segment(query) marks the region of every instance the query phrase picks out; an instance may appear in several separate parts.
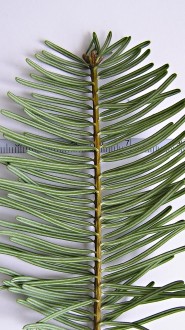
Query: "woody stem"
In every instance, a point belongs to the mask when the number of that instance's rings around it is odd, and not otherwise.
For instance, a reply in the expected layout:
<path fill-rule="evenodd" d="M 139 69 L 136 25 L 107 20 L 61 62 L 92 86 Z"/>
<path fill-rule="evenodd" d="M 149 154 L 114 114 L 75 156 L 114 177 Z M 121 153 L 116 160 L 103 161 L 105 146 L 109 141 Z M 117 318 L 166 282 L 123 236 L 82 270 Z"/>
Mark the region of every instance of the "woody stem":
<path fill-rule="evenodd" d="M 95 280 L 94 284 L 95 294 L 94 314 L 95 314 L 94 319 L 94 330 L 100 330 L 101 314 L 101 176 L 100 153 L 100 141 L 99 112 L 99 108 L 98 87 L 97 66 L 91 67 L 91 78 L 93 85 L 92 89 L 93 103 L 93 112 L 94 134 L 94 143 L 95 149 L 94 154 L 95 176 L 94 174 L 95 180 L 95 187 L 96 191 L 95 196 L 95 230 L 96 234 L 95 239 L 95 256 L 97 259 L 95 262 Z"/>

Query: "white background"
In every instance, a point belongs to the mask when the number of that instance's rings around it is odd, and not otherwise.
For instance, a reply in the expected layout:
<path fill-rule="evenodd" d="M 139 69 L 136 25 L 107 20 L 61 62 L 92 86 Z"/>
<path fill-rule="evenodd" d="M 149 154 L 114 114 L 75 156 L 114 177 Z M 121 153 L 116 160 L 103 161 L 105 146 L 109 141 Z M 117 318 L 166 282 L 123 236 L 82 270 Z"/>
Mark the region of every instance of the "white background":
<path fill-rule="evenodd" d="M 32 57 L 34 53 L 44 48 L 43 40 L 48 39 L 79 55 L 85 50 L 92 32 L 96 31 L 102 41 L 110 29 L 113 33 L 113 41 L 123 36 L 132 35 L 132 45 L 148 39 L 152 42 L 151 46 L 152 52 L 149 59 L 159 65 L 170 63 L 170 72 L 175 72 L 179 74 L 173 86 L 182 89 L 182 98 L 185 94 L 185 85 L 184 81 L 185 73 L 185 0 L 95 0 L 91 1 L 83 0 L 5 0 L 0 0 L 0 107 L 13 109 L 12 102 L 5 96 L 8 90 L 21 92 L 26 89 L 17 85 L 14 80 L 15 76 L 26 77 L 30 70 L 24 61 L 25 57 Z M 15 296 L 7 292 L 0 292 L 0 329 L 15 330 L 20 330 L 24 324 L 39 320 L 37 315 L 15 303 Z M 177 279 L 185 279 L 184 255 L 178 255 L 172 262 L 153 271 L 143 279 L 141 283 L 146 285 L 150 280 L 155 279 L 158 286 Z M 165 330 L 184 329 L 185 319 L 185 313 L 179 313 L 147 325 L 152 330 Z M 143 308 L 137 308 L 135 312 L 131 312 L 126 315 L 126 320 L 133 320 L 144 316 L 143 311 L 148 315 L 166 308 L 183 304 L 182 300 L 173 300 L 158 304 L 154 304 Z M 11 258 L 0 256 L 0 266 L 16 267 L 25 274 L 30 272 L 34 275 L 35 269 L 24 265 Z M 176 238 L 170 241 L 161 251 L 174 248 L 184 244 L 184 234 L 179 234 Z M 1 116 L 1 125 L 17 128 L 15 123 L 9 122 Z M 182 205 L 182 198 L 175 204 Z"/>

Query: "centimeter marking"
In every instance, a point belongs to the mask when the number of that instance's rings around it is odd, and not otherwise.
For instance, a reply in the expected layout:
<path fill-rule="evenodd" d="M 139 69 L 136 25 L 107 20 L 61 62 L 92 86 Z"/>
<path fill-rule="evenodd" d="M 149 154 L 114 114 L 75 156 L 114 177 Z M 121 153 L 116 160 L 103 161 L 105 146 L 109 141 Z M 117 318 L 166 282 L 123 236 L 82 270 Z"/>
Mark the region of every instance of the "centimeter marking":
<path fill-rule="evenodd" d="M 35 150 L 33 149 L 20 144 L 15 143 L 5 139 L 0 139 L 0 154 L 23 154 L 27 152 L 27 150 Z M 145 139 L 139 138 L 129 138 L 115 145 L 110 147 L 106 147 L 101 149 L 102 153 L 107 153 L 113 151 L 118 150 L 125 147 L 130 146 L 134 144 L 144 140 Z M 155 146 L 148 150 L 147 149 L 147 153 L 152 153 L 156 151 L 172 140 L 170 139 L 166 139 L 159 144 Z M 74 152 L 69 151 L 65 150 L 67 151 L 59 151 L 61 152 L 74 153 L 78 153 L 73 151 Z M 181 141 L 177 144 L 180 144 L 184 141 Z M 184 148 L 182 148 L 181 151 L 182 152 Z"/>

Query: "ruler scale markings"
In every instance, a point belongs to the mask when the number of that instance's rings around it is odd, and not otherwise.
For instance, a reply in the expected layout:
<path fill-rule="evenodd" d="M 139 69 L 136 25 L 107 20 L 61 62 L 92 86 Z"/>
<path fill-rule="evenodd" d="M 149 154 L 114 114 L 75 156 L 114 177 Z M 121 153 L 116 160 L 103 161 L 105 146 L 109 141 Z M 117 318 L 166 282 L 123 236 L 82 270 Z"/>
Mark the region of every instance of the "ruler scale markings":
<path fill-rule="evenodd" d="M 29 147 L 4 139 L 0 139 L 0 154 L 5 154 L 26 153 L 28 149 L 29 150 L 34 150 L 33 148 Z M 129 138 L 113 146 L 107 147 L 102 147 L 101 153 L 107 153 L 109 152 L 118 150 L 122 148 L 134 145 L 136 143 L 140 142 L 145 139 L 139 138 Z M 152 153 L 156 151 L 165 145 L 169 142 L 173 140 L 169 139 L 166 139 L 159 144 L 147 150 L 147 153 Z M 60 151 L 58 152 L 76 153 L 80 153 L 77 151 L 72 152 L 65 150 L 64 151 Z M 177 144 L 182 144 L 183 140 L 182 140 Z M 182 148 L 181 152 L 185 149 L 183 148 Z M 54 150 L 57 151 L 57 150 L 58 149 Z"/>

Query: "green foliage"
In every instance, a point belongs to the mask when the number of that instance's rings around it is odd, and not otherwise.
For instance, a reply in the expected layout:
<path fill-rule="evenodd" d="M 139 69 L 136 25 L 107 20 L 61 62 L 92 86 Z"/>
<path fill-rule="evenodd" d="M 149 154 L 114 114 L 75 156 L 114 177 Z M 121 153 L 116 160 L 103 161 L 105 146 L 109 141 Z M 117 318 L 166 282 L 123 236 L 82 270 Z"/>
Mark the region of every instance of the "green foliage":
<path fill-rule="evenodd" d="M 176 254 L 184 251 L 185 247 L 181 247 L 156 255 L 152 255 L 156 250 L 185 228 L 185 221 L 173 221 L 176 217 L 185 211 L 185 206 L 172 212 L 171 201 L 184 194 L 184 181 L 181 177 L 184 173 L 184 132 L 152 154 L 142 154 L 170 136 L 185 122 L 185 115 L 175 122 L 166 123 L 166 120 L 181 112 L 185 105 L 184 99 L 159 111 L 157 106 L 181 90 L 168 88 L 175 78 L 175 74 L 168 76 L 168 64 L 153 69 L 153 63 L 141 64 L 150 55 L 149 40 L 127 50 L 131 37 L 125 37 L 110 45 L 112 35 L 110 31 L 102 47 L 95 32 L 86 53 L 81 58 L 49 41 L 44 42 L 51 50 L 36 54 L 37 59 L 44 64 L 44 68 L 28 58 L 27 63 L 35 70 L 31 75 L 33 81 L 16 78 L 16 82 L 35 89 L 30 98 L 21 97 L 9 92 L 8 96 L 22 108 L 23 116 L 4 109 L 0 111 L 3 115 L 36 129 L 34 134 L 27 132 L 20 133 L 1 126 L 0 131 L 5 138 L 27 146 L 27 156 L 23 158 L 18 156 L 0 156 L 0 163 L 16 176 L 17 180 L 0 179 L 1 190 L 5 191 L 6 197 L 0 197 L 0 205 L 15 210 L 17 215 L 14 223 L 0 218 L 1 235 L 7 235 L 13 244 L 0 243 L 0 253 L 13 256 L 27 263 L 59 273 L 58 278 L 39 278 L 21 274 L 13 270 L 0 268 L 0 272 L 8 276 L 1 288 L 22 296 L 19 303 L 44 315 L 40 321 L 25 326 L 24 330 L 39 329 L 45 330 L 72 329 L 86 330 L 91 329 L 148 329 L 143 325 L 164 316 L 184 310 L 185 306 L 174 308 L 141 319 L 128 322 L 118 321 L 118 317 L 137 306 L 156 302 L 167 299 L 185 297 L 185 285 L 181 280 L 158 287 L 153 281 L 143 287 L 134 283 L 151 270 L 171 260 Z M 101 148 L 112 147 L 117 143 L 141 133 L 147 130 L 148 137 L 134 145 L 102 154 L 101 191 L 97 191 L 94 156 L 98 151 L 95 143 L 94 124 L 94 111 L 99 111 L 101 128 L 100 132 Z M 102 262 L 103 271 L 101 280 L 102 298 L 102 308 L 101 323 L 95 327 L 93 306 L 96 301 L 96 289 L 93 284 L 97 275 L 94 266 L 95 262 Z M 102 260 L 98 260 L 94 245 L 95 237 L 99 235 L 95 225 L 95 195 L 102 192 L 100 225 L 102 229 Z M 97 61 L 99 86 L 98 90 L 98 108 L 93 108 L 92 76 L 93 60 Z M 103 168 L 108 162 L 112 166 L 108 169 Z M 155 128 L 156 133 L 150 133 L 150 128 Z M 36 89 L 45 93 L 37 94 Z M 162 124 L 162 128 L 158 129 L 157 124 Z"/>

